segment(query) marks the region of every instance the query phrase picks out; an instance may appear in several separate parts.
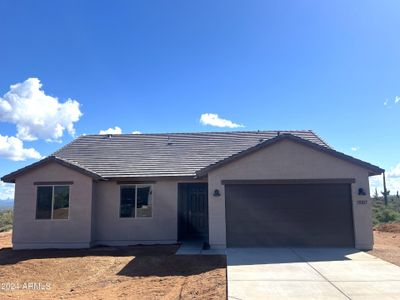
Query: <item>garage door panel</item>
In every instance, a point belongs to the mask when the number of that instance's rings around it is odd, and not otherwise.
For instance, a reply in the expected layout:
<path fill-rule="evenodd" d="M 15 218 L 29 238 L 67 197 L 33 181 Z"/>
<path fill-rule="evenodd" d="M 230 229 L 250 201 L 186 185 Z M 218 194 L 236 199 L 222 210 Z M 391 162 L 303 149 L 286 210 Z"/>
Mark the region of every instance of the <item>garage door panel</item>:
<path fill-rule="evenodd" d="M 354 246 L 354 241 L 350 186 L 346 184 L 295 184 L 291 185 L 226 185 L 226 210 L 227 240 L 228 246 L 244 247 L 251 246 Z"/>

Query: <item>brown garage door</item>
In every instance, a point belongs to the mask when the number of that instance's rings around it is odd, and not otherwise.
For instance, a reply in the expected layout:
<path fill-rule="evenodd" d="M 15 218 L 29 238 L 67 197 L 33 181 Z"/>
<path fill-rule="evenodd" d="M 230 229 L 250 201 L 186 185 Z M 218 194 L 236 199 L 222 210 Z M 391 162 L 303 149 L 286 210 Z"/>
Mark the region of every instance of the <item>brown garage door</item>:
<path fill-rule="evenodd" d="M 312 246 L 321 247 L 325 246 L 344 247 L 354 247 L 353 219 L 352 212 L 351 192 L 349 184 L 230 184 L 225 186 L 226 192 L 226 219 L 227 241 L 228 247 L 286 246 Z"/>

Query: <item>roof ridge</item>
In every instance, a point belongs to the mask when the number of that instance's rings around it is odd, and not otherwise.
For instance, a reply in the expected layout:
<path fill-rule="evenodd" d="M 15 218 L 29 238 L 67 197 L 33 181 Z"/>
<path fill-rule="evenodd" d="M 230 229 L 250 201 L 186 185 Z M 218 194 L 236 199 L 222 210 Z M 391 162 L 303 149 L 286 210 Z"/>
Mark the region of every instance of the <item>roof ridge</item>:
<path fill-rule="evenodd" d="M 85 135 L 80 135 L 82 136 L 77 136 L 79 137 L 75 138 L 71 141 L 67 143 L 63 146 L 54 152 L 47 156 L 56 156 L 56 154 L 60 152 L 69 146 L 83 136 Z"/>
<path fill-rule="evenodd" d="M 332 149 L 335 149 L 328 143 L 327 143 L 325 139 L 320 136 L 320 135 L 316 133 L 312 130 L 309 131 L 314 134 L 318 139 L 328 147 Z"/>
<path fill-rule="evenodd" d="M 291 130 L 281 129 L 279 130 L 248 130 L 226 131 L 204 131 L 182 132 L 161 132 L 139 133 L 141 134 L 131 133 L 111 134 L 109 135 L 116 136 L 130 136 L 151 135 L 188 135 L 215 134 L 221 134 L 244 133 L 265 133 L 288 132 L 310 132 L 314 134 L 315 136 L 315 133 L 308 129 L 299 129 Z M 80 135 L 77 139 L 82 137 L 91 136 L 107 136 L 107 134 L 86 134 L 84 135 Z"/>

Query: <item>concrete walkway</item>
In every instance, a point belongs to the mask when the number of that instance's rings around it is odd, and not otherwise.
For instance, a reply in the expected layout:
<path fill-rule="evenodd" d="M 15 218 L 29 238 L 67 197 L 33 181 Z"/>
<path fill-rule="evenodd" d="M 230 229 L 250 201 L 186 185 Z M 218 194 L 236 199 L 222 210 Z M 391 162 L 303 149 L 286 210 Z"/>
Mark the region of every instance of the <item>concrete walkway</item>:
<path fill-rule="evenodd" d="M 400 267 L 354 249 L 322 249 L 253 248 L 249 249 L 227 249 L 228 299 L 234 299 L 355 299 L 400 299 Z"/>
<path fill-rule="evenodd" d="M 222 249 L 206 249 L 208 250 L 203 249 L 203 242 L 193 241 L 184 241 L 180 246 L 176 253 L 176 255 L 224 255 L 226 254 L 226 250 Z"/>

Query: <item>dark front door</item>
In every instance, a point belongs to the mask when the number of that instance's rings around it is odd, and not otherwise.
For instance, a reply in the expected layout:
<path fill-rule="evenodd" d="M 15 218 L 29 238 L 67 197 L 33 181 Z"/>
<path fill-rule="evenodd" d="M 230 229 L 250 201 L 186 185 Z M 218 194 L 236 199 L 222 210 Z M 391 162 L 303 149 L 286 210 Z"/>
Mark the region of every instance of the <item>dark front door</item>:
<path fill-rule="evenodd" d="M 178 224 L 179 240 L 198 239 L 208 241 L 208 183 L 180 183 L 178 186 Z"/>

